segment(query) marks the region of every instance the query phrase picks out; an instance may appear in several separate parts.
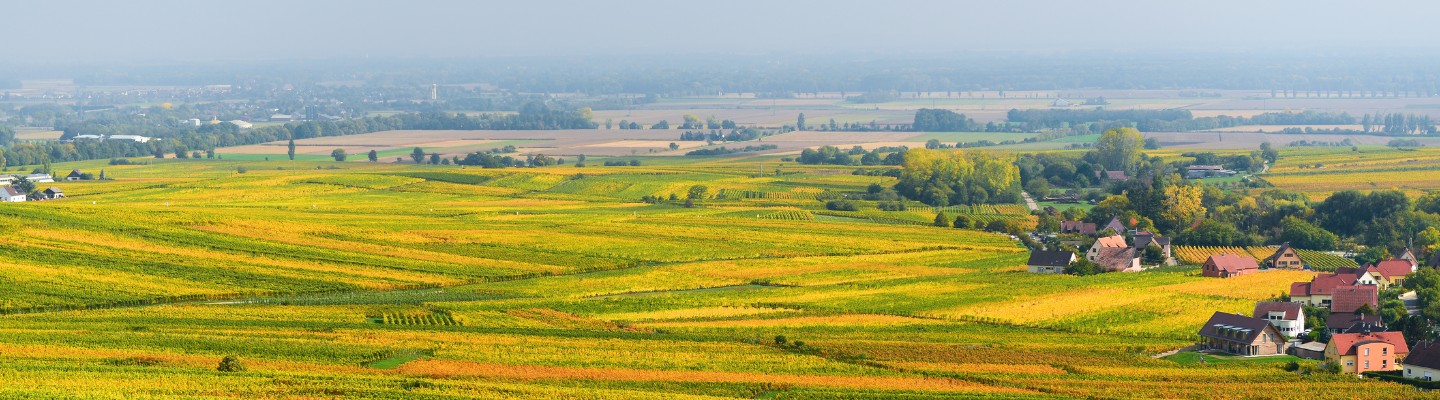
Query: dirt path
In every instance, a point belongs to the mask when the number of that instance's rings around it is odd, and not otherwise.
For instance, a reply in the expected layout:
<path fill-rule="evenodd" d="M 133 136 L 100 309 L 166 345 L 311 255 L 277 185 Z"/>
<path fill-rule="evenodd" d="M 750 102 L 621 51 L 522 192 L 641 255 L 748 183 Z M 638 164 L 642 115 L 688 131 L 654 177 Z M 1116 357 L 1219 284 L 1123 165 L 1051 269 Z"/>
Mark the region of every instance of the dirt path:
<path fill-rule="evenodd" d="M 1026 204 L 1027 208 L 1031 211 L 1038 211 L 1039 208 L 1035 201 L 1031 198 L 1029 194 L 1025 192 L 1022 192 L 1022 196 Z"/>

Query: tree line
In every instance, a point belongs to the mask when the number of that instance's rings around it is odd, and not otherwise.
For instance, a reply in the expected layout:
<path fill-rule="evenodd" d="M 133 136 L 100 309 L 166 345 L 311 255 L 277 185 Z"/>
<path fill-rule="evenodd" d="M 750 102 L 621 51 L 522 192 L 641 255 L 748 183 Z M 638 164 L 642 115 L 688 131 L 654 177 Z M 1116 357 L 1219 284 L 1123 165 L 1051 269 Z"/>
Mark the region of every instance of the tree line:
<path fill-rule="evenodd" d="M 54 162 L 153 156 L 159 157 L 169 154 L 191 156 L 192 151 L 212 151 L 216 148 L 258 144 L 275 141 L 350 135 L 392 130 L 514 130 L 593 129 L 598 125 L 576 112 L 553 112 L 532 110 L 528 113 L 506 115 L 484 114 L 478 116 L 444 113 L 409 113 L 350 120 L 293 122 L 283 125 L 259 127 L 245 131 L 228 122 L 195 126 L 165 126 L 157 117 L 132 115 L 101 119 L 90 119 L 68 126 L 62 135 L 63 141 L 12 144 L 0 151 L 5 166 L 37 165 L 48 160 Z M 151 141 L 72 139 L 79 135 L 137 135 L 151 137 Z"/>

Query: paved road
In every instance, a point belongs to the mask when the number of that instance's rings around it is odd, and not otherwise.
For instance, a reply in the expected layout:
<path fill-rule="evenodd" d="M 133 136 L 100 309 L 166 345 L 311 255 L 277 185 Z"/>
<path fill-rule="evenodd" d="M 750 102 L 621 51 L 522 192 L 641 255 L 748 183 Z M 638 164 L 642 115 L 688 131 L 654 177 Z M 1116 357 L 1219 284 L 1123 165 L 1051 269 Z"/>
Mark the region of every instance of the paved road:
<path fill-rule="evenodd" d="M 1400 296 L 1400 300 L 1402 300 L 1407 310 L 1408 314 L 1413 315 L 1417 315 L 1421 313 L 1418 304 L 1418 298 L 1416 292 L 1412 291 Z"/>
<path fill-rule="evenodd" d="M 1030 211 L 1038 211 L 1039 207 L 1027 192 L 1022 192 L 1022 196 L 1027 206 Z"/>

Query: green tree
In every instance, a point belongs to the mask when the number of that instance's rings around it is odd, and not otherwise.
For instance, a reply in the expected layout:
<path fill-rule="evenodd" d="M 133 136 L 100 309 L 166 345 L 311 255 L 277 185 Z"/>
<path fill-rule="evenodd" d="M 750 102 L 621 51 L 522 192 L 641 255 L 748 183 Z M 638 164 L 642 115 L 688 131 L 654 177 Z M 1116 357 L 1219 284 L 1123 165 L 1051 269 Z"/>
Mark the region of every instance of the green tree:
<path fill-rule="evenodd" d="M 964 214 L 960 214 L 955 218 L 954 223 L 954 228 L 963 229 L 969 229 L 973 227 L 974 223 L 971 218 Z"/>
<path fill-rule="evenodd" d="M 368 160 L 372 162 L 377 162 L 378 160 L 378 155 L 377 151 L 372 149 L 368 154 Z"/>
<path fill-rule="evenodd" d="M 952 227 L 952 220 L 942 211 L 935 216 L 934 222 L 934 226 L 941 227 Z"/>
<path fill-rule="evenodd" d="M 1361 305 L 1360 307 L 1355 310 L 1355 314 L 1364 315 L 1376 315 L 1375 311 L 1370 304 L 1366 303 Z"/>
<path fill-rule="evenodd" d="M 1105 269 L 1101 266 L 1090 261 L 1084 257 L 1079 257 L 1076 261 L 1065 268 L 1065 273 L 1070 275 L 1083 276 L 1094 275 L 1105 272 Z"/>
<path fill-rule="evenodd" d="M 1277 150 L 1273 148 L 1270 142 L 1263 142 L 1260 147 L 1261 151 L 1261 157 L 1268 162 L 1273 165 L 1278 159 L 1279 154 Z"/>
<path fill-rule="evenodd" d="M 424 163 L 426 157 L 426 153 L 423 149 L 419 147 L 415 147 L 411 153 L 411 157 L 416 164 L 420 164 Z"/>
<path fill-rule="evenodd" d="M 295 159 L 296 151 L 296 146 L 295 142 L 292 138 L 288 143 L 288 153 L 289 159 L 293 161 Z"/>
<path fill-rule="evenodd" d="M 35 191 L 35 184 L 24 176 L 18 174 L 14 176 L 13 185 L 17 191 L 24 193 L 28 195 Z"/>
<path fill-rule="evenodd" d="M 612 119 L 607 117 L 604 125 L 606 129 L 611 129 L 612 127 Z"/>
<path fill-rule="evenodd" d="M 1338 237 L 1334 234 L 1295 217 L 1291 216 L 1283 219 L 1280 225 L 1281 233 L 1279 240 L 1285 242 L 1289 242 L 1294 246 L 1302 249 L 1317 250 L 1334 250 Z"/>
<path fill-rule="evenodd" d="M 806 130 L 806 125 L 804 113 L 800 113 L 798 116 L 797 123 L 797 130 L 803 131 Z"/>
<path fill-rule="evenodd" d="M 182 144 L 177 144 L 174 148 L 174 153 L 177 159 L 178 158 L 184 159 L 189 158 L 189 151 L 188 147 Z M 48 165 L 46 169 L 48 171 Z"/>
<path fill-rule="evenodd" d="M 1100 161 L 1108 170 L 1125 171 L 1132 171 L 1132 167 L 1138 164 L 1143 144 L 1143 138 L 1139 132 L 1132 128 L 1126 127 L 1118 127 L 1104 131 L 1096 143 L 1096 148 Z"/>
<path fill-rule="evenodd" d="M 434 165 L 439 165 L 441 157 L 438 153 L 434 153 L 429 155 L 429 164 Z"/>
<path fill-rule="evenodd" d="M 333 149 L 331 156 L 337 161 L 345 161 L 347 155 L 345 150 L 341 148 Z"/>
<path fill-rule="evenodd" d="M 1032 178 L 1030 182 L 1024 185 L 1025 191 L 1033 198 L 1038 201 L 1048 195 L 1050 188 L 1047 180 L 1042 178 Z"/>
<path fill-rule="evenodd" d="M 673 152 L 673 150 L 677 150 L 679 147 L 680 146 L 673 142 L 672 141 L 669 145 L 669 147 Z"/>
<path fill-rule="evenodd" d="M 1053 215 L 1046 213 L 1040 213 L 1037 218 L 1036 230 L 1045 233 L 1052 233 L 1060 230 L 1060 221 Z"/>
<path fill-rule="evenodd" d="M 708 187 L 701 185 L 696 185 L 691 187 L 690 187 L 687 193 L 687 199 L 702 200 L 708 197 Z"/>
<path fill-rule="evenodd" d="M 1164 262 L 1164 256 L 1163 249 L 1152 241 L 1146 247 L 1144 251 L 1144 257 L 1148 263 L 1157 263 Z"/>
<path fill-rule="evenodd" d="M 1388 260 L 1391 256 L 1388 250 L 1385 246 L 1372 246 L 1354 257 L 1355 261 L 1361 265 L 1369 263 L 1377 263 L 1381 261 Z"/>

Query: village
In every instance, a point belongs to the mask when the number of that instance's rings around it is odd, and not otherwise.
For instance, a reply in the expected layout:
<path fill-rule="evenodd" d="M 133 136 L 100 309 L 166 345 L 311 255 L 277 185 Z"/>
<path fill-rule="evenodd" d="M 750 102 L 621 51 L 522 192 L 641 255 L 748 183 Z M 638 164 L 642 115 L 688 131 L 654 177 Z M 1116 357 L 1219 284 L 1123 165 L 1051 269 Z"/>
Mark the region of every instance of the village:
<path fill-rule="evenodd" d="M 1310 281 L 1292 283 L 1286 294 L 1271 301 L 1256 302 L 1252 314 L 1216 312 L 1196 330 L 1198 344 L 1178 350 L 1244 358 L 1288 355 L 1307 360 L 1318 360 L 1321 370 L 1358 376 L 1393 370 L 1407 380 L 1430 382 L 1440 375 L 1440 343 L 1421 339 L 1407 344 L 1405 329 L 1418 330 L 1413 336 L 1425 337 L 1429 326 L 1388 326 L 1380 311 L 1401 306 L 1409 316 L 1421 314 L 1414 306 L 1417 293 L 1404 288 L 1404 281 L 1418 272 L 1432 275 L 1440 266 L 1440 253 L 1424 261 L 1408 248 L 1389 259 L 1356 267 L 1342 267 L 1331 273 L 1319 273 Z M 1027 263 L 1027 272 L 1056 274 L 1071 273 L 1070 268 L 1096 268 L 1103 272 L 1138 272 L 1164 265 L 1177 265 L 1169 238 L 1128 228 L 1117 218 L 1111 218 L 1105 225 L 1063 220 L 1058 238 L 1094 237 L 1087 249 L 1084 241 L 1056 240 L 1058 250 L 1033 250 Z M 1281 269 L 1313 271 L 1302 253 L 1285 242 L 1271 255 L 1260 260 L 1245 254 L 1213 254 L 1199 267 L 1201 277 L 1224 279 Z"/>

